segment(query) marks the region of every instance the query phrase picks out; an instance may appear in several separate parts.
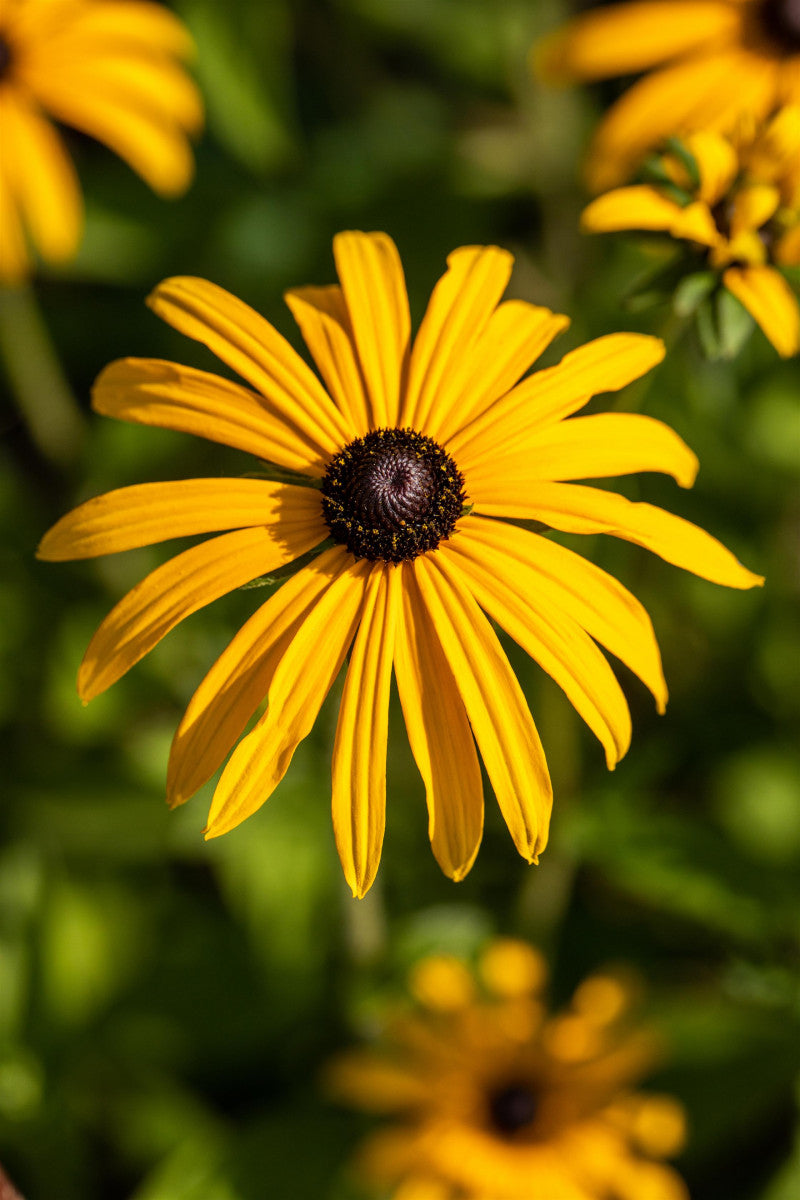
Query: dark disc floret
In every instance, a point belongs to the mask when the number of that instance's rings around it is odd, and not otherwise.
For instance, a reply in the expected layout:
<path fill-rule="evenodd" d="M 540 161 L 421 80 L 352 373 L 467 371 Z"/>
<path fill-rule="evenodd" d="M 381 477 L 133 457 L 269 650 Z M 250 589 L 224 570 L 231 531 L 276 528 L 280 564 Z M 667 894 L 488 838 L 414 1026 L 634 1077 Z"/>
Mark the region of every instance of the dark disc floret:
<path fill-rule="evenodd" d="M 412 559 L 435 548 L 452 534 L 465 503 L 464 480 L 452 458 L 434 440 L 411 429 L 378 429 L 350 443 L 331 460 L 322 482 L 323 514 L 332 537 L 358 558 L 396 562 Z"/>
<path fill-rule="evenodd" d="M 494 1092 L 489 1098 L 488 1105 L 490 1124 L 496 1132 L 504 1136 L 513 1136 L 532 1124 L 537 1114 L 538 1105 L 536 1093 L 530 1083 L 511 1083 Z"/>
<path fill-rule="evenodd" d="M 763 0 L 759 14 L 764 29 L 769 39 L 784 52 L 793 53 L 800 53 L 800 0 Z"/>

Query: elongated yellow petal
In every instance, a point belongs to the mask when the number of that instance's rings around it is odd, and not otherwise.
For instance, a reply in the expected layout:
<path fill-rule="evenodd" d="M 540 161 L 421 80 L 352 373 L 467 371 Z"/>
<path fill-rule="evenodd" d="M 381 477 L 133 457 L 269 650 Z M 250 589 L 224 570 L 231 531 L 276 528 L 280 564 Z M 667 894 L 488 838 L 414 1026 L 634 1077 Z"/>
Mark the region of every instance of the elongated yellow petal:
<path fill-rule="evenodd" d="M 371 564 L 363 560 L 355 562 L 348 556 L 350 565 L 331 581 L 308 611 L 285 650 L 270 682 L 267 711 L 252 731 L 239 743 L 223 773 L 214 795 L 205 832 L 209 838 L 228 832 L 256 811 L 269 797 L 286 772 L 297 746 L 312 728 L 324 700 L 341 667 L 358 626 Z"/>
<path fill-rule="evenodd" d="M 673 237 L 693 241 L 706 246 L 714 246 L 721 241 L 721 236 L 709 207 L 704 201 L 697 201 L 680 210 L 676 216 L 670 228 Z"/>
<path fill-rule="evenodd" d="M 324 552 L 286 581 L 253 615 L 241 628 L 211 668 L 193 695 L 173 739 L 167 774 L 167 799 L 172 806 L 183 803 L 215 773 L 266 696 L 278 665 L 297 632 L 329 586 L 351 567 L 352 559 L 341 546 Z"/>
<path fill-rule="evenodd" d="M 193 50 L 193 41 L 186 26 L 177 16 L 163 5 L 135 0 L 114 0 L 114 3 L 68 4 L 70 21 L 65 21 L 57 6 L 51 3 L 49 7 L 53 15 L 48 41 L 57 41 L 62 37 L 79 34 L 86 45 L 97 51 L 101 48 L 124 46 L 134 52 L 173 54 L 187 58 Z M 23 22 L 28 18 L 28 28 L 18 30 L 31 37 L 35 30 L 41 29 L 48 18 L 44 4 L 22 4 L 17 20 Z"/>
<path fill-rule="evenodd" d="M 30 65 L 25 75 L 29 85 L 39 95 L 41 81 L 46 78 L 45 93 L 72 88 L 158 123 L 180 135 L 182 131 L 194 134 L 202 129 L 204 114 L 202 99 L 196 86 L 182 66 L 163 56 L 134 54 L 110 47 L 99 54 L 93 52 L 78 33 L 68 38 L 61 38 L 48 55 L 40 54 L 35 71 Z"/>
<path fill-rule="evenodd" d="M 774 249 L 775 262 L 782 266 L 800 266 L 800 221 L 791 229 L 778 240 Z"/>
<path fill-rule="evenodd" d="M 581 213 L 581 226 L 584 231 L 593 233 L 629 230 L 641 230 L 668 231 L 681 211 L 681 206 L 650 185 L 633 185 L 608 192 L 592 201 Z"/>
<path fill-rule="evenodd" d="M 223 361 L 259 390 L 278 412 L 324 456 L 330 457 L 351 439 L 347 424 L 311 370 L 273 326 L 246 304 L 215 284 L 192 277 L 175 277 L 162 282 L 148 298 L 147 303 L 161 318 L 186 335 L 204 344 Z"/>
<path fill-rule="evenodd" d="M 449 449 L 463 469 L 505 449 L 513 449 L 520 436 L 533 426 L 560 420 L 583 407 L 593 395 L 608 391 L 616 391 L 644 374 L 664 358 L 665 348 L 660 339 L 638 334 L 612 334 L 592 341 L 568 353 L 557 366 L 537 372 L 525 380 L 452 439 Z"/>
<path fill-rule="evenodd" d="M 7 156 L 0 154 L 0 228 L 2 232 L 0 239 L 0 284 L 16 285 L 22 282 L 29 272 L 30 262 L 28 250 L 22 226 L 18 207 L 8 172 L 8 163 L 3 161 Z"/>
<path fill-rule="evenodd" d="M 415 575 L 427 613 L 453 673 L 506 824 L 520 854 L 529 862 L 536 861 L 546 844 L 552 799 L 552 791 L 544 753 L 523 694 L 494 632 L 467 589 L 455 579 L 444 555 L 425 555 L 414 561 Z"/>
<path fill-rule="evenodd" d="M 356 898 L 364 897 L 374 880 L 379 865 L 385 826 L 386 764 L 389 694 L 399 596 L 400 572 L 394 564 L 376 563 L 371 570 L 363 606 L 360 626 L 354 642 L 340 705 L 332 765 L 332 811 L 335 840 L 346 880 Z"/>
<path fill-rule="evenodd" d="M 157 192 L 165 196 L 178 196 L 189 186 L 194 174 L 193 156 L 186 136 L 178 122 L 165 116 L 163 112 L 135 106 L 127 99 L 117 95 L 112 88 L 98 82 L 79 89 L 66 86 L 63 75 L 40 70 L 30 82 L 39 100 L 50 113 L 65 123 L 97 139 L 122 158 Z"/>
<path fill-rule="evenodd" d="M 489 515 L 538 520 L 564 532 L 585 533 L 608 533 L 643 546 L 668 561 L 710 581 L 741 589 L 761 585 L 764 579 L 749 571 L 718 541 L 700 528 L 673 514 L 649 504 L 632 502 L 614 493 L 568 483 L 533 482 L 523 489 L 514 483 L 507 486 L 502 478 L 498 478 L 493 495 L 476 504 L 476 511 Z"/>
<path fill-rule="evenodd" d="M 317 522 L 310 526 L 300 526 L 284 535 L 262 528 L 246 529 L 224 534 L 194 547 L 173 558 L 152 572 L 126 595 L 105 618 L 90 642 L 79 671 L 78 690 L 85 703 L 109 687 L 152 649 L 181 620 L 218 598 L 312 549 L 320 541 Z"/>
<path fill-rule="evenodd" d="M 374 1112 L 390 1112 L 421 1107 L 429 1095 L 429 1083 L 414 1067 L 413 1061 L 406 1066 L 380 1058 L 370 1051 L 349 1051 L 326 1066 L 324 1078 L 326 1092 L 366 1110 Z"/>
<path fill-rule="evenodd" d="M 445 874 L 457 881 L 463 879 L 472 866 L 481 841 L 483 826 L 483 791 L 480 766 L 469 722 L 451 670 L 420 597 L 412 564 L 403 565 L 403 607 L 398 621 L 395 660 L 395 674 L 411 749 L 425 785 L 429 822 L 429 835 L 434 855 Z"/>
<path fill-rule="evenodd" d="M 455 363 L 448 385 L 450 408 L 444 413 L 437 408 L 428 419 L 428 434 L 444 444 L 476 416 L 509 391 L 552 341 L 569 326 L 569 318 L 545 308 L 531 305 L 523 301 L 511 300 L 500 304 L 471 348 Z"/>
<path fill-rule="evenodd" d="M 774 215 L 780 204 L 780 193 L 777 187 L 757 184 L 752 184 L 738 189 L 733 199 L 730 217 L 730 229 L 732 238 L 744 232 L 759 230 Z"/>
<path fill-rule="evenodd" d="M 489 495 L 498 476 L 502 477 L 506 487 L 513 483 L 523 490 L 527 482 L 538 479 L 559 481 L 602 478 L 646 471 L 657 471 L 671 475 L 683 487 L 692 487 L 699 467 L 697 457 L 670 427 L 652 418 L 637 414 L 603 413 L 543 426 L 534 425 L 529 432 L 521 434 L 512 450 L 484 457 L 466 473 L 467 493 L 473 501 L 479 502 L 487 490 Z"/>
<path fill-rule="evenodd" d="M 203 479 L 142 484 L 116 490 L 89 500 L 58 521 L 45 535 L 37 550 L 37 557 L 53 561 L 88 558 L 148 545 L 177 537 L 262 525 L 274 526 L 277 538 L 286 530 L 296 533 L 301 526 L 311 531 L 316 524 L 319 542 L 327 537 L 327 528 L 322 518 L 320 497 L 317 490 L 260 480 L 234 479 Z"/>
<path fill-rule="evenodd" d="M 414 428 L 422 432 L 435 429 L 438 413 L 450 413 L 458 397 L 458 389 L 451 391 L 451 377 L 485 328 L 507 285 L 514 260 L 508 252 L 493 246 L 467 246 L 452 252 L 447 259 L 448 269 L 435 286 L 411 352 L 407 388 L 400 415 L 400 425 Z"/>
<path fill-rule="evenodd" d="M 410 318 L 404 274 L 395 244 L 386 234 L 354 232 L 339 233 L 334 239 L 334 257 L 349 315 L 370 405 L 371 428 L 397 426 L 400 409 L 401 391 L 404 381 L 410 337 Z"/>
<path fill-rule="evenodd" d="M 592 143 L 587 168 L 587 181 L 592 191 L 601 192 L 626 181 L 647 151 L 679 128 L 730 129 L 741 112 L 750 111 L 758 117 L 764 115 L 775 100 L 775 73 L 769 60 L 734 49 L 720 48 L 718 52 L 703 54 L 660 70 L 634 84 L 613 106 L 601 124 Z M 731 87 L 731 79 L 736 79 L 736 87 Z"/>
<path fill-rule="evenodd" d="M 92 404 L 95 411 L 111 417 L 188 433 L 239 449 L 268 461 L 316 477 L 324 473 L 328 457 L 320 445 L 287 419 L 272 401 L 220 376 L 162 360 L 129 358 L 113 362 L 101 372 L 92 389 Z"/>
<path fill-rule="evenodd" d="M 593 638 L 623 662 L 652 692 L 659 710 L 663 712 L 668 698 L 659 649 L 649 616 L 638 600 L 613 577 L 597 566 L 550 539 L 501 521 L 483 518 L 473 513 L 469 522 L 469 535 L 471 543 L 507 557 L 510 565 L 505 574 L 518 572 L 521 580 L 530 578 L 530 587 L 520 584 L 521 589 L 536 595 L 538 600 L 577 622 Z"/>
<path fill-rule="evenodd" d="M 285 298 L 331 395 L 351 427 L 353 436 L 362 436 L 370 430 L 370 412 L 355 346 L 349 313 L 340 287 L 334 285 L 325 287 L 308 287 L 293 289 L 285 293 Z"/>
<path fill-rule="evenodd" d="M 544 42 L 537 55 L 540 72 L 552 81 L 591 79 L 638 72 L 736 32 L 738 23 L 735 11 L 719 0 L 671 0 L 668 11 L 660 0 L 642 0 L 638 2 L 606 6 L 576 18 Z"/>
<path fill-rule="evenodd" d="M 685 139 L 686 145 L 696 162 L 700 178 L 700 185 L 697 198 L 711 208 L 721 200 L 728 191 L 736 176 L 739 168 L 738 156 L 734 147 L 729 139 L 719 134 L 707 130 L 694 133 Z"/>
<path fill-rule="evenodd" d="M 45 260 L 62 261 L 72 256 L 77 249 L 83 225 L 83 205 L 77 178 L 71 161 L 55 128 L 19 90 L 0 89 L 0 127 L 2 131 L 2 155 L 5 160 L 5 172 L 35 244 Z M 6 239 L 5 225 L 0 236 Z"/>
<path fill-rule="evenodd" d="M 789 357 L 800 352 L 800 309 L 797 298 L 788 283 L 778 271 L 768 266 L 751 266 L 747 267 L 732 267 L 725 271 L 723 278 L 724 285 L 745 307 L 781 356 Z"/>
<path fill-rule="evenodd" d="M 562 687 L 570 701 L 604 747 L 608 767 L 612 769 L 629 748 L 631 733 L 631 718 L 623 693 L 606 659 L 591 639 L 572 618 L 566 617 L 538 596 L 535 590 L 536 579 L 533 572 L 521 570 L 507 555 L 491 551 L 486 543 L 471 538 L 468 525 L 461 536 L 442 547 L 440 553 L 459 571 L 463 582 L 484 610 Z"/>

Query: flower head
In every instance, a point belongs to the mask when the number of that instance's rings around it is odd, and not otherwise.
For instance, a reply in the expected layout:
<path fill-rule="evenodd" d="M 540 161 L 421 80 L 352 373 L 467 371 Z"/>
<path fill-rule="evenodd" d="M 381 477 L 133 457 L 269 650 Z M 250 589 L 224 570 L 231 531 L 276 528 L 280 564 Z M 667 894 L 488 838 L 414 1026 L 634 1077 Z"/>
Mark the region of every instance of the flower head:
<path fill-rule="evenodd" d="M 186 135 L 199 131 L 203 117 L 201 100 L 194 85 L 177 61 L 191 53 L 192 43 L 186 28 L 172 12 L 148 0 L 2 0 L 0 7 L 0 121 L 4 149 L 0 161 L 0 282 L 18 283 L 30 269 L 26 233 L 46 261 L 69 259 L 77 250 L 83 221 L 80 189 L 72 162 L 50 117 L 104 142 L 162 195 L 180 194 L 190 182 L 194 166 Z"/>
<path fill-rule="evenodd" d="M 541 995 L 546 978 L 545 960 L 529 944 L 511 939 L 497 939 L 484 950 L 475 971 L 458 959 L 442 956 L 421 960 L 411 974 L 412 1003 L 390 1017 L 375 1047 L 347 1053 L 329 1066 L 328 1085 L 335 1095 L 366 1111 L 393 1115 L 395 1123 L 369 1136 L 357 1161 L 363 1181 L 389 1189 L 392 1200 L 617 1200 L 685 1200 L 688 1194 L 678 1174 L 658 1161 L 680 1151 L 685 1136 L 682 1108 L 669 1097 L 643 1094 L 632 1089 L 661 1052 L 654 1033 L 636 1027 L 629 1018 L 634 992 L 631 982 L 615 974 L 595 974 L 580 984 L 566 1010 L 550 1015 Z"/>
<path fill-rule="evenodd" d="M 633 85 L 611 109 L 596 132 L 586 168 L 591 190 L 601 192 L 626 180 L 646 152 L 671 134 L 705 130 L 724 132 L 732 130 L 743 114 L 762 119 L 781 104 L 800 104 L 800 0 L 634 0 L 630 3 L 607 5 L 577 17 L 536 49 L 539 71 L 553 80 L 586 80 L 656 70 Z"/>
<path fill-rule="evenodd" d="M 743 123 L 734 134 L 695 133 L 648 165 L 656 181 L 615 189 L 594 200 L 583 212 L 582 225 L 587 231 L 642 230 L 662 231 L 687 247 L 686 273 L 710 266 L 720 284 L 739 299 L 782 355 L 790 356 L 800 351 L 800 305 L 778 267 L 800 265 L 800 106 L 788 106 L 759 129 Z"/>
<path fill-rule="evenodd" d="M 574 533 L 606 532 L 639 544 L 707 579 L 743 589 L 761 583 L 709 534 L 661 509 L 565 481 L 658 469 L 690 487 L 697 468 L 695 456 L 667 426 L 644 416 L 613 414 L 568 419 L 596 393 L 620 388 L 662 360 L 663 344 L 642 334 L 612 334 L 573 351 L 557 365 L 518 382 L 531 363 L 567 324 L 566 318 L 519 300 L 500 303 L 514 260 L 497 247 L 464 247 L 452 253 L 413 343 L 404 277 L 395 244 L 384 234 L 342 233 L 333 242 L 340 285 L 292 290 L 286 297 L 326 386 L 266 321 L 221 288 L 197 278 L 170 278 L 148 300 L 163 320 L 209 347 L 250 386 L 166 361 L 125 359 L 108 366 L 94 386 L 93 407 L 110 416 L 199 434 L 268 460 L 273 478 L 213 479 L 136 485 L 92 499 L 58 522 L 41 541 L 41 558 L 87 558 L 177 537 L 224 531 L 160 566 L 120 601 L 95 633 L 79 671 L 78 689 L 85 702 L 111 685 L 185 617 L 222 595 L 317 550 L 245 623 L 197 689 L 174 738 L 168 773 L 168 800 L 181 804 L 213 775 L 266 697 L 268 708 L 234 751 L 215 791 L 206 832 L 212 837 L 232 829 L 260 807 L 279 783 L 350 651 L 333 754 L 333 824 L 345 875 L 356 896 L 365 894 L 377 870 L 384 830 L 389 686 L 393 668 L 411 747 L 425 784 L 433 851 L 446 874 L 460 880 L 471 867 L 482 836 L 483 800 L 479 750 L 514 842 L 526 861 L 535 861 L 547 838 L 552 793 L 544 753 L 525 699 L 490 621 L 495 619 L 558 682 L 601 742 L 612 768 L 630 744 L 630 715 L 621 689 L 597 643 L 619 657 L 649 687 L 662 710 L 667 698 L 658 649 L 648 615 L 622 585 L 569 550 L 515 523 L 526 520 Z"/>

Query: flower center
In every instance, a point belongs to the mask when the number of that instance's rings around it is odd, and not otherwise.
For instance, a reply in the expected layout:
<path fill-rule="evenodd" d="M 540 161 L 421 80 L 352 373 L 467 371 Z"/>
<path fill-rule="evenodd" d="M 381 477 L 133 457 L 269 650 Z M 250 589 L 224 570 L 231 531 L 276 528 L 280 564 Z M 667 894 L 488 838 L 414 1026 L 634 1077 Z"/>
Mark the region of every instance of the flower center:
<path fill-rule="evenodd" d="M 782 49 L 791 53 L 800 51 L 800 0 L 764 0 L 759 17 L 769 38 Z"/>
<path fill-rule="evenodd" d="M 396 562 L 412 559 L 436 546 L 451 535 L 464 506 L 463 477 L 450 456 L 432 439 L 409 429 L 380 429 L 350 443 L 331 460 L 322 482 L 323 515 L 333 538 L 358 558 Z"/>
<path fill-rule="evenodd" d="M 11 48 L 5 38 L 0 33 L 0 82 L 8 74 L 12 63 L 12 55 Z"/>
<path fill-rule="evenodd" d="M 496 1131 L 507 1136 L 515 1134 L 531 1124 L 536 1116 L 538 1107 L 536 1095 L 528 1083 L 513 1083 L 494 1093 L 489 1099 L 489 1111 L 491 1123 Z"/>

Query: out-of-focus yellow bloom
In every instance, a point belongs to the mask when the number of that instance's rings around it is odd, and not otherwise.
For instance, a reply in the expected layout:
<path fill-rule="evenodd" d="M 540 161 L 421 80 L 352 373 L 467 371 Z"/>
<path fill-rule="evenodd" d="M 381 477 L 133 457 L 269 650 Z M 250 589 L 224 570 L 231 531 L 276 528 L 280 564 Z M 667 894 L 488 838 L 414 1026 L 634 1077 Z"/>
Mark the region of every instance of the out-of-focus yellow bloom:
<path fill-rule="evenodd" d="M 778 266 L 800 266 L 800 106 L 787 106 L 762 128 L 753 129 L 748 123 L 729 137 L 703 131 L 686 137 L 684 157 L 666 152 L 654 166 L 663 183 L 643 183 L 612 190 L 592 202 L 582 214 L 582 228 L 592 233 L 625 230 L 662 231 L 692 247 L 708 266 L 720 274 L 721 284 L 740 300 L 782 356 L 792 356 L 800 350 L 800 305 Z"/>
<path fill-rule="evenodd" d="M 550 1016 L 540 995 L 547 973 L 543 957 L 527 943 L 502 938 L 489 945 L 472 973 L 462 961 L 444 956 L 422 960 L 411 975 L 411 991 L 416 1003 L 391 1017 L 376 1047 L 346 1054 L 330 1066 L 327 1082 L 333 1094 L 363 1110 L 394 1115 L 394 1122 L 369 1137 L 355 1163 L 366 1185 L 391 1189 L 392 1200 L 626 1200 L 686 1200 L 687 1190 L 677 1173 L 658 1160 L 677 1154 L 685 1139 L 684 1112 L 673 1098 L 641 1094 L 632 1088 L 660 1054 L 657 1037 L 632 1025 L 629 1014 L 635 989 L 630 980 L 610 974 L 592 976 L 578 988 L 568 1009 Z"/>
<path fill-rule="evenodd" d="M 83 220 L 81 194 L 74 167 L 51 117 L 101 141 L 131 165 L 156 191 L 168 197 L 183 192 L 192 178 L 193 159 L 186 135 L 199 131 L 204 115 L 199 93 L 178 61 L 192 53 L 192 40 L 181 20 L 160 5 L 139 0 L 0 0 L 0 283 L 19 283 L 30 270 L 28 235 L 44 259 L 55 262 L 70 259 L 79 244 Z"/>
<path fill-rule="evenodd" d="M 41 558 L 88 558 L 182 536 L 220 533 L 166 562 L 124 597 L 95 633 L 78 675 L 84 701 L 113 684 L 185 617 L 227 593 L 316 551 L 247 621 L 199 686 L 176 733 L 168 776 L 169 802 L 180 805 L 212 776 L 240 737 L 211 802 L 207 836 L 225 834 L 257 810 L 276 788 L 350 652 L 333 754 L 333 822 L 341 860 L 354 895 L 363 896 L 377 872 L 384 832 L 389 691 L 394 672 L 411 747 L 426 785 L 432 849 L 446 874 L 463 879 L 477 855 L 484 819 L 480 753 L 515 845 L 529 863 L 547 844 L 552 792 L 544 751 L 522 690 L 487 615 L 497 621 L 557 681 L 604 747 L 610 768 L 626 753 L 631 734 L 630 709 L 598 642 L 638 674 L 663 710 L 667 692 L 652 624 L 640 604 L 611 577 L 565 548 L 515 523 L 529 519 L 566 532 L 607 533 L 632 541 L 711 581 L 743 589 L 763 582 L 705 531 L 659 508 L 569 481 L 657 469 L 690 487 L 699 464 L 690 449 L 664 424 L 639 414 L 574 415 L 595 393 L 621 388 L 663 359 L 663 342 L 641 334 L 612 334 L 572 351 L 557 365 L 518 380 L 568 321 L 545 308 L 501 298 L 511 275 L 513 256 L 498 247 L 463 247 L 452 253 L 413 340 L 403 268 L 395 244 L 383 233 L 346 232 L 333 242 L 339 285 L 295 289 L 286 296 L 328 389 L 270 324 L 223 289 L 195 277 L 166 280 L 149 299 L 154 310 L 174 327 L 211 348 L 249 387 L 169 362 L 129 359 L 108 366 L 94 386 L 93 406 L 107 415 L 199 434 L 268 460 L 267 478 L 194 480 L 137 485 L 90 500 L 57 523 L 40 543 Z M 266 696 L 269 706 L 250 732 L 241 736 Z"/>
<path fill-rule="evenodd" d="M 536 69 L 550 81 L 589 80 L 661 68 L 633 85 L 611 109 L 596 132 L 587 164 L 588 183 L 593 191 L 602 191 L 625 181 L 647 150 L 659 144 L 667 135 L 698 130 L 731 131 L 744 113 L 762 119 L 781 104 L 800 103 L 800 0 L 637 0 L 633 3 L 608 5 L 577 17 L 535 49 Z"/>

